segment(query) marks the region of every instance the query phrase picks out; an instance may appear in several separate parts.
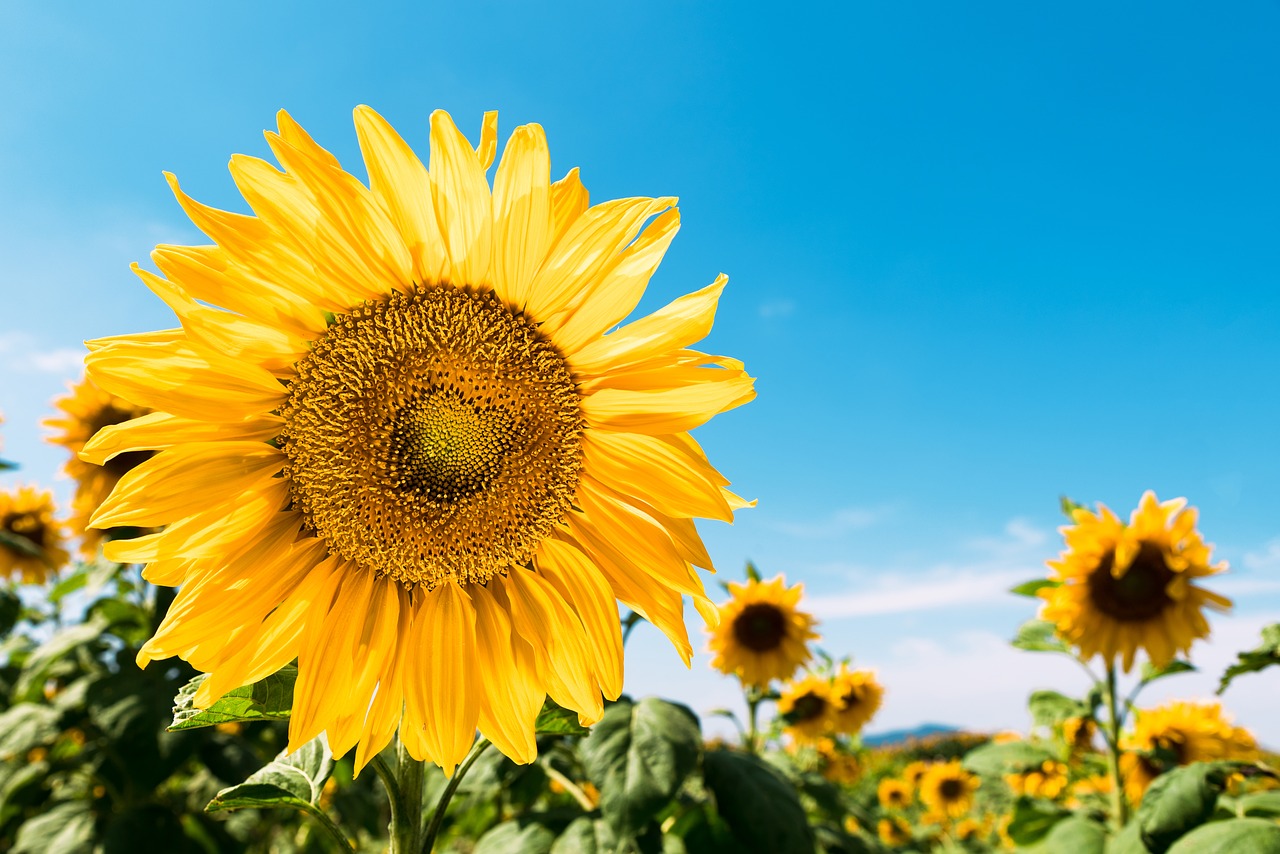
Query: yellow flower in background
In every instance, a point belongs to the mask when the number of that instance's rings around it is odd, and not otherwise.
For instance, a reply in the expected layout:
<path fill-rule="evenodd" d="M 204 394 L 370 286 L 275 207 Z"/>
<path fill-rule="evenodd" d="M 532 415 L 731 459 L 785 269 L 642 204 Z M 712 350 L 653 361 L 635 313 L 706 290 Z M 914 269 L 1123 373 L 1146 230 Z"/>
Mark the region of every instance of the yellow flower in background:
<path fill-rule="evenodd" d="M 804 589 L 801 583 L 787 589 L 784 576 L 780 575 L 768 581 L 749 580 L 746 584 L 729 583 L 728 587 L 732 598 L 720 607 L 720 622 L 711 633 L 709 648 L 714 654 L 712 666 L 724 673 L 737 676 L 744 684 L 763 688 L 772 681 L 790 679 L 799 667 L 811 658 L 808 642 L 819 638 L 813 630 L 814 619 L 797 608 Z"/>
<path fill-rule="evenodd" d="M 86 443 L 101 429 L 147 415 L 151 410 L 130 403 L 97 387 L 87 377 L 70 387 L 70 394 L 54 400 L 54 406 L 61 411 L 61 415 L 45 419 L 43 425 L 56 431 L 46 439 L 69 450 L 70 456 L 62 471 L 77 483 L 72 505 L 72 514 L 68 523 L 74 533 L 81 536 L 81 553 L 87 557 L 95 556 L 105 532 L 89 527 L 90 518 L 125 473 L 152 456 L 152 451 L 134 451 L 117 454 L 100 465 L 84 461 L 79 456 Z"/>
<path fill-rule="evenodd" d="M 912 803 L 913 795 L 912 785 L 902 780 L 893 778 L 884 778 L 879 783 L 877 789 L 877 795 L 880 805 L 887 809 L 904 809 Z"/>
<path fill-rule="evenodd" d="M 1085 660 L 1098 654 L 1111 664 L 1119 657 L 1126 672 L 1132 668 L 1138 649 L 1143 649 L 1155 667 L 1165 666 L 1179 653 L 1187 654 L 1194 640 L 1207 637 L 1210 629 L 1201 610 L 1206 607 L 1225 612 L 1232 605 L 1229 599 L 1194 585 L 1194 580 L 1226 570 L 1225 563 L 1211 564 L 1210 549 L 1195 528 L 1197 514 L 1182 498 L 1160 503 L 1153 492 L 1146 492 L 1127 524 L 1100 503 L 1096 513 L 1080 507 L 1073 512 L 1074 525 L 1062 528 L 1067 548 L 1057 561 L 1049 561 L 1051 579 L 1063 583 L 1038 591 L 1046 599 L 1039 616 L 1056 624 L 1059 635 L 1077 647 Z"/>
<path fill-rule="evenodd" d="M 1019 773 L 1005 775 L 1004 779 L 1014 795 L 1043 798 L 1051 800 L 1056 799 L 1065 789 L 1068 783 L 1067 766 L 1062 762 L 1046 760 L 1037 768 Z"/>
<path fill-rule="evenodd" d="M 181 206 L 215 246 L 159 246 L 151 256 L 162 275 L 134 270 L 177 314 L 183 328 L 93 341 L 86 368 L 96 385 L 154 413 L 98 433 L 82 453 L 97 465 L 121 453 L 157 451 L 125 476 L 92 518 L 95 526 L 165 526 L 161 533 L 105 545 L 108 559 L 146 564 L 147 579 L 181 589 L 138 663 L 177 655 L 210 675 L 194 699 L 201 707 L 298 659 L 289 750 L 325 731 L 337 756 L 356 746 L 360 768 L 399 731 L 410 754 L 452 770 L 470 749 L 477 728 L 515 761 L 535 758 L 534 720 L 547 695 L 591 723 L 622 689 L 619 600 L 665 632 L 687 664 L 691 656 L 681 597 L 690 596 L 706 621 L 717 617 L 696 568 L 711 566 L 693 518 L 727 520 L 746 503 L 731 493 L 688 431 L 755 396 L 741 362 L 688 349 L 709 332 L 724 279 L 609 333 L 635 308 L 680 223 L 674 198 L 629 198 L 591 206 L 576 169 L 553 184 L 544 130 L 532 123 L 513 132 L 490 185 L 485 175 L 496 153 L 496 114 L 487 114 L 478 149 L 473 149 L 443 110 L 431 116 L 429 169 L 380 115 L 360 106 L 354 120 L 370 181 L 367 189 L 283 111 L 266 141 L 284 168 L 236 154 L 229 167 L 254 216 L 199 205 L 169 180 Z"/>
<path fill-rule="evenodd" d="M 1122 739 L 1121 770 L 1123 774 L 1125 793 L 1132 804 L 1137 805 L 1153 779 L 1173 767 L 1203 761 L 1237 760 L 1254 761 L 1260 756 L 1257 741 L 1249 730 L 1234 726 L 1218 702 L 1173 701 L 1157 708 L 1137 711 L 1133 732 Z"/>
<path fill-rule="evenodd" d="M 850 671 L 846 664 L 842 664 L 832 680 L 833 709 L 832 714 L 833 725 L 836 731 L 847 734 L 857 734 L 872 719 L 882 704 L 884 691 L 883 686 L 877 681 L 875 672 L 870 670 Z"/>
<path fill-rule="evenodd" d="M 954 818 L 959 818 L 969 811 L 972 805 L 974 793 L 980 784 L 979 778 L 963 769 L 958 759 L 943 763 L 937 763 L 931 766 L 921 781 L 919 795 L 921 802 L 933 811 Z"/>
<path fill-rule="evenodd" d="M 828 738 L 821 738 L 815 745 L 820 761 L 820 772 L 824 778 L 834 783 L 846 785 L 856 782 L 861 776 L 861 767 L 856 756 L 841 747 L 835 740 Z"/>
<path fill-rule="evenodd" d="M 1077 780 L 1069 786 L 1069 794 L 1064 803 L 1069 809 L 1077 809 L 1085 805 L 1087 801 L 1101 799 L 1112 791 L 1114 783 L 1109 774 L 1097 774 Z"/>
<path fill-rule="evenodd" d="M 952 832 L 955 838 L 960 841 L 978 840 L 986 835 L 986 831 L 982 823 L 975 819 L 971 818 L 966 818 L 956 823 Z"/>
<path fill-rule="evenodd" d="M 25 584 L 41 584 L 51 578 L 59 568 L 69 561 L 70 555 L 64 547 L 65 535 L 64 524 L 54 518 L 56 507 L 51 492 L 37 489 L 33 486 L 18 486 L 0 491 L 0 530 L 6 537 L 0 541 L 0 575 L 20 579 Z M 26 546 L 33 547 L 38 553 L 34 553 Z"/>
<path fill-rule="evenodd" d="M 917 760 L 906 765 L 903 769 L 901 776 L 904 781 L 914 790 L 918 790 L 921 782 L 933 763 Z"/>
<path fill-rule="evenodd" d="M 830 717 L 833 705 L 830 679 L 814 674 L 810 674 L 802 679 L 784 686 L 777 706 L 778 714 L 784 720 L 786 732 L 798 741 L 809 742 L 819 739 L 830 731 Z"/>
<path fill-rule="evenodd" d="M 1073 753 L 1093 750 L 1096 731 L 1096 723 L 1092 718 L 1082 717 L 1070 717 L 1063 721 L 1062 728 L 1063 741 L 1071 748 Z"/>
<path fill-rule="evenodd" d="M 878 835 L 881 841 L 887 845 L 904 845 L 912 842 L 911 826 L 901 817 L 880 818 L 877 825 Z"/>

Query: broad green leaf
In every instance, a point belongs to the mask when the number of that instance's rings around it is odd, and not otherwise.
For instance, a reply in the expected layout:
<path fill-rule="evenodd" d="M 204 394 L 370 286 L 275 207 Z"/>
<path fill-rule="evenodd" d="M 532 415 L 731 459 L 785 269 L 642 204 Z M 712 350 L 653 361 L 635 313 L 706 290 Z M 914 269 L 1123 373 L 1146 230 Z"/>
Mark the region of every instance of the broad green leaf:
<path fill-rule="evenodd" d="M 22 824 L 18 831 L 14 846 L 9 854 L 47 854 L 52 851 L 61 854 L 87 854 L 93 849 L 94 819 L 89 803 L 82 801 L 72 801 L 58 804 Z"/>
<path fill-rule="evenodd" d="M 1143 842 L 1137 822 L 1131 820 L 1124 827 L 1121 832 L 1109 839 L 1106 846 L 1106 854 L 1152 854 Z"/>
<path fill-rule="evenodd" d="M 22 757 L 32 748 L 49 743 L 58 735 L 60 712 L 47 706 L 24 702 L 11 707 L 0 714 L 0 759 L 9 760 Z"/>
<path fill-rule="evenodd" d="M 82 563 L 69 575 L 60 580 L 49 592 L 48 597 L 54 603 L 60 602 L 64 597 L 85 587 L 88 580 L 88 574 Z"/>
<path fill-rule="evenodd" d="M 56 633 L 33 651 L 27 659 L 13 690 L 14 700 L 38 700 L 42 695 L 42 690 L 47 676 L 60 659 L 78 647 L 98 639 L 107 625 L 101 618 L 95 618 L 86 622 L 71 626 Z"/>
<path fill-rule="evenodd" d="M 1148 788 L 1135 817 L 1144 844 L 1155 854 L 1162 854 L 1178 839 L 1192 829 L 1206 822 L 1213 815 L 1218 795 L 1223 791 L 1231 765 L 1227 763 L 1195 763 L 1175 768 L 1157 777 Z"/>
<path fill-rule="evenodd" d="M 1035 579 L 1020 584 L 1010 589 L 1009 592 L 1016 595 L 1034 598 L 1039 598 L 1038 593 L 1041 589 L 1061 587 L 1062 582 L 1050 579 Z"/>
<path fill-rule="evenodd" d="M 703 776 L 706 786 L 715 795 L 717 811 L 731 831 L 742 851 L 754 854 L 810 854 L 814 851 L 815 839 L 794 787 L 762 760 L 748 754 L 721 749 L 706 752 L 703 764 Z"/>
<path fill-rule="evenodd" d="M 22 603 L 18 596 L 9 589 L 0 589 L 0 635 L 5 635 L 11 631 L 21 617 L 23 609 Z"/>
<path fill-rule="evenodd" d="M 1016 773 L 1040 766 L 1044 762 L 1055 758 L 1049 751 L 1032 743 L 1019 741 L 1000 744 L 990 743 L 971 750 L 963 758 L 962 765 L 967 770 L 982 776 L 998 778 L 1010 773 Z"/>
<path fill-rule="evenodd" d="M 1012 819 L 1008 828 L 1008 835 L 1020 846 L 1033 845 L 1045 838 L 1052 828 L 1070 814 L 1066 810 L 1044 800 L 1019 797 L 1015 804 Z"/>
<path fill-rule="evenodd" d="M 1280 854 L 1280 824 L 1260 818 L 1244 818 L 1206 824 L 1191 831 L 1177 841 L 1169 850 L 1168 854 Z"/>
<path fill-rule="evenodd" d="M 617 847 L 613 835 L 604 821 L 588 816 L 581 816 L 573 821 L 553 843 L 549 850 L 551 854 L 602 854 L 615 851 Z"/>
<path fill-rule="evenodd" d="M 560 707 L 548 697 L 537 717 L 535 724 L 535 731 L 537 735 L 587 735 L 590 730 L 579 723 L 577 713 Z"/>
<path fill-rule="evenodd" d="M 324 784 L 333 770 L 333 758 L 323 737 L 318 737 L 305 744 L 292 754 L 281 753 L 270 763 L 253 774 L 243 783 L 220 791 L 205 809 L 210 812 L 248 808 L 290 807 L 313 813 L 320 812 L 318 804 Z"/>
<path fill-rule="evenodd" d="M 1239 798 L 1238 807 L 1244 816 L 1269 817 L 1280 817 L 1280 791 L 1270 790 L 1250 793 Z"/>
<path fill-rule="evenodd" d="M 1089 710 L 1084 703 L 1066 696 L 1058 692 L 1049 690 L 1040 690 L 1032 693 L 1028 701 L 1028 707 L 1036 725 L 1053 727 L 1072 717 L 1080 717 L 1088 714 Z"/>
<path fill-rule="evenodd" d="M 1142 664 L 1141 677 L 1143 683 L 1149 683 L 1170 675 L 1188 672 L 1193 672 L 1197 669 L 1188 662 L 1175 659 L 1161 667 L 1155 667 L 1149 661 Z"/>
<path fill-rule="evenodd" d="M 1253 650 L 1239 653 L 1237 662 L 1228 667 L 1221 678 L 1217 693 L 1222 694 L 1231 682 L 1237 677 L 1246 673 L 1259 671 L 1270 666 L 1280 664 L 1280 622 L 1263 628 L 1262 633 L 1262 644 Z"/>
<path fill-rule="evenodd" d="M 208 674 L 197 675 L 181 688 L 174 701 L 173 721 L 168 730 L 175 731 L 203 727 L 232 722 L 288 719 L 291 711 L 294 685 L 297 677 L 297 668 L 293 665 L 288 665 L 259 682 L 232 690 L 216 701 L 206 710 L 194 708 L 194 695 Z"/>
<path fill-rule="evenodd" d="M 608 707 L 580 748 L 583 764 L 589 778 L 601 792 L 600 809 L 603 817 L 617 836 L 626 839 L 634 838 L 644 827 L 672 798 L 690 772 L 695 768 L 702 749 L 702 737 L 697 717 L 686 707 L 654 698 L 645 698 L 638 702 L 622 699 Z"/>
<path fill-rule="evenodd" d="M 521 854 L 550 854 L 556 834 L 543 823 L 524 817 L 504 822 L 493 827 L 477 840 L 472 854 L 509 854 L 509 852 L 521 852 Z"/>
<path fill-rule="evenodd" d="M 1038 619 L 1033 619 L 1026 622 L 1020 627 L 1016 636 L 1011 643 L 1015 648 L 1031 651 L 1059 652 L 1069 654 L 1069 647 L 1056 634 L 1054 623 Z"/>
<path fill-rule="evenodd" d="M 1103 825 L 1083 815 L 1069 816 L 1054 824 L 1043 840 L 1042 845 L 1045 854 L 1104 854 L 1107 846 L 1107 834 Z"/>
<path fill-rule="evenodd" d="M 672 837 L 680 839 L 686 851 L 698 854 L 737 854 L 738 846 L 729 827 L 710 803 L 695 806 L 680 814 L 673 824 L 665 830 L 664 841 Z"/>

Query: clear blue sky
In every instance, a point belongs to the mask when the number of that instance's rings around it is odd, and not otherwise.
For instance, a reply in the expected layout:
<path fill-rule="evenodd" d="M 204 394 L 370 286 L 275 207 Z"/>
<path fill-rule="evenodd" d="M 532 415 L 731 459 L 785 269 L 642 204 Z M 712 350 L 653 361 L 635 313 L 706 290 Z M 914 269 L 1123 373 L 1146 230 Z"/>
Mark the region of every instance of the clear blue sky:
<path fill-rule="evenodd" d="M 171 169 L 202 202 L 244 210 L 224 167 L 233 151 L 266 155 L 261 133 L 282 106 L 361 175 L 350 109 L 368 102 L 424 151 L 428 113 L 443 107 L 474 137 L 484 109 L 500 110 L 500 135 L 529 120 L 546 127 L 557 175 L 578 164 L 594 197 L 679 194 L 684 225 L 642 308 L 652 308 L 725 272 L 732 279 L 708 348 L 743 358 L 758 379 L 759 400 L 699 431 L 714 460 L 760 508 L 703 530 L 724 574 L 736 577 L 745 557 L 806 584 L 832 650 L 879 668 L 891 692 L 879 728 L 931 720 L 1025 726 L 1018 699 L 1033 687 L 1074 687 L 1074 675 L 998 645 L 1034 607 L 998 593 L 1014 577 L 1033 577 L 1058 549 L 1056 501 L 1060 492 L 1127 512 L 1147 487 L 1201 506 L 1204 532 L 1234 568 L 1221 587 L 1241 603 L 1198 657 L 1212 670 L 1280 613 L 1280 403 L 1280 102 L 1280 4 L 1201 4 L 853 3 L 813 12 L 801 5 L 659 2 L 641 4 L 409 3 L 360 9 L 324 4 L 53 4 L 6 0 L 0 7 L 0 390 L 5 455 L 26 464 L 19 478 L 49 481 L 61 458 L 39 444 L 37 421 L 77 364 L 81 339 L 173 325 L 167 311 L 126 269 L 159 242 L 203 242 L 175 205 L 159 172 Z M 705 655 L 686 678 L 672 654 L 642 632 L 629 659 L 631 690 L 673 694 L 702 709 L 729 699 L 725 685 L 705 678 Z M 1244 680 L 1226 698 L 1241 720 L 1280 745 L 1280 724 L 1264 721 L 1275 675 Z M 1210 681 L 1186 676 L 1169 690 L 1202 695 Z"/>

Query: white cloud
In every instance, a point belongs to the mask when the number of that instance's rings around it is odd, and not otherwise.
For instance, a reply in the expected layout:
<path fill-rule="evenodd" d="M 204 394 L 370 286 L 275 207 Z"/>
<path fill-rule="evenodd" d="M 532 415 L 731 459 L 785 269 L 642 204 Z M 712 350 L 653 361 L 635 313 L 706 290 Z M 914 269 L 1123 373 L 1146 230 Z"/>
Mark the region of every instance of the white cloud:
<path fill-rule="evenodd" d="M 794 313 L 796 306 L 792 300 L 784 299 L 773 300 L 760 304 L 757 310 L 760 317 L 764 319 L 771 319 L 785 317 L 789 316 Z"/>
<path fill-rule="evenodd" d="M 69 377 L 77 375 L 81 370 L 85 353 L 84 348 L 56 347 L 49 348 L 39 346 L 39 341 L 28 333 L 17 331 L 0 332 L 0 364 L 6 372 L 22 374 L 35 372 L 60 375 Z"/>
<path fill-rule="evenodd" d="M 1242 560 L 1244 567 L 1251 570 L 1267 572 L 1280 569 L 1280 539 L 1272 539 L 1260 550 L 1246 552 Z"/>
<path fill-rule="evenodd" d="M 849 507 L 838 510 L 823 518 L 805 522 L 780 522 L 766 521 L 762 523 L 767 527 L 781 533 L 804 539 L 829 539 L 841 536 L 852 531 L 866 529 L 879 523 L 893 512 L 893 508 L 886 507 L 876 508 Z"/>

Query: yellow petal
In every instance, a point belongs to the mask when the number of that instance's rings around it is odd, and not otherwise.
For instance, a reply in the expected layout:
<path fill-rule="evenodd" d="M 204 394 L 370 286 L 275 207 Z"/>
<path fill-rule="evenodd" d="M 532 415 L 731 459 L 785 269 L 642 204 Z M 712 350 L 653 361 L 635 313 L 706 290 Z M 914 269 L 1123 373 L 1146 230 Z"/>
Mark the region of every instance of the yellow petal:
<path fill-rule="evenodd" d="M 480 731 L 493 742 L 503 754 L 519 764 L 526 764 L 536 759 L 535 723 L 545 695 L 536 681 L 535 674 L 523 672 L 517 667 L 510 615 L 485 587 L 477 585 L 472 588 L 472 598 L 476 611 L 476 629 L 479 667 L 484 676 L 479 682 L 483 693 L 479 708 Z"/>
<path fill-rule="evenodd" d="M 408 662 L 408 693 L 411 704 L 416 704 L 425 727 L 422 734 L 428 751 L 449 777 L 473 745 L 479 713 L 475 608 L 466 593 L 454 581 L 446 581 L 424 595 L 414 622 L 414 647 Z"/>
<path fill-rule="evenodd" d="M 579 169 L 575 166 L 565 177 L 551 185 L 553 232 L 552 246 L 556 245 L 567 232 L 570 226 L 589 206 L 589 194 L 580 179 Z"/>
<path fill-rule="evenodd" d="M 635 391 L 616 389 L 602 389 L 586 396 L 582 401 L 582 412 L 589 426 L 611 431 L 654 434 L 670 434 L 688 431 L 706 422 L 715 415 L 754 400 L 753 378 L 743 373 L 735 374 L 717 369 L 706 369 L 709 374 L 724 374 L 723 379 L 678 388 L 652 391 Z"/>
<path fill-rule="evenodd" d="M 720 488 L 719 475 L 714 469 L 662 438 L 641 434 L 598 431 L 587 431 L 582 438 L 583 468 L 605 483 L 623 492 L 647 496 L 660 509 L 674 516 L 703 517 L 732 522 L 732 512 Z"/>
<path fill-rule="evenodd" d="M 483 167 L 447 112 L 436 110 L 431 117 L 430 147 L 431 151 L 429 169 L 433 179 L 433 205 L 451 260 L 452 284 L 480 287 L 489 284 L 492 245 L 491 194 Z"/>
<path fill-rule="evenodd" d="M 540 126 L 532 124 L 518 128 L 508 142 L 495 176 L 493 193 L 494 241 L 493 280 L 496 292 L 510 304 L 522 309 L 526 305 L 533 280 L 549 249 L 552 235 L 550 184 L 550 158 L 544 132 Z"/>
<path fill-rule="evenodd" d="M 183 418 L 163 412 L 153 412 L 135 419 L 106 427 L 100 430 L 86 443 L 79 456 L 84 461 L 101 466 L 118 454 L 147 450 L 160 450 L 191 442 L 206 442 L 220 440 L 266 442 L 278 436 L 283 425 L 283 418 L 268 413 L 240 423 L 214 423 Z"/>
<path fill-rule="evenodd" d="M 594 667 L 602 692 L 607 699 L 614 700 L 620 695 L 623 684 L 623 650 L 619 615 L 616 600 L 606 580 L 599 570 L 582 551 L 561 540 L 549 538 L 540 542 L 537 560 L 538 570 L 576 611 L 590 640 Z"/>

